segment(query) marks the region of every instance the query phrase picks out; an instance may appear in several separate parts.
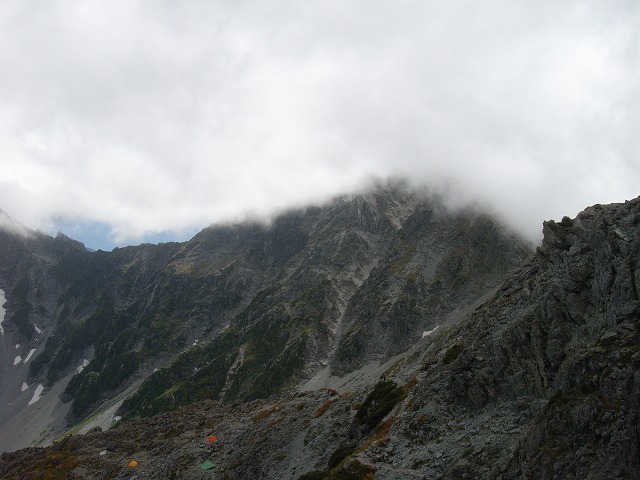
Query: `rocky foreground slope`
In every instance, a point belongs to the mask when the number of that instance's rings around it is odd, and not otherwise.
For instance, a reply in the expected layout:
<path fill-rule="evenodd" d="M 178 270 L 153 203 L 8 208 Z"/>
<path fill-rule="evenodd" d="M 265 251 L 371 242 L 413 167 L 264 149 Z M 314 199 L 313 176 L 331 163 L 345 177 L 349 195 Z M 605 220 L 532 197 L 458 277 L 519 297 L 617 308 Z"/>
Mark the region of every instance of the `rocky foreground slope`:
<path fill-rule="evenodd" d="M 519 478 L 640 479 L 640 295 L 640 198 L 623 204 L 590 207 L 573 219 L 544 222 L 544 242 L 524 266 L 511 275 L 491 298 L 458 323 L 428 333 L 410 348 L 380 365 L 368 364 L 335 382 L 335 390 L 303 391 L 232 405 L 209 400 L 156 416 L 132 418 L 110 430 L 65 438 L 51 447 L 26 449 L 1 456 L 0 469 L 3 478 L 281 478 L 304 479 Z M 218 441 L 208 442 L 209 435 L 215 435 Z M 132 459 L 138 462 L 134 468 L 127 465 Z"/>

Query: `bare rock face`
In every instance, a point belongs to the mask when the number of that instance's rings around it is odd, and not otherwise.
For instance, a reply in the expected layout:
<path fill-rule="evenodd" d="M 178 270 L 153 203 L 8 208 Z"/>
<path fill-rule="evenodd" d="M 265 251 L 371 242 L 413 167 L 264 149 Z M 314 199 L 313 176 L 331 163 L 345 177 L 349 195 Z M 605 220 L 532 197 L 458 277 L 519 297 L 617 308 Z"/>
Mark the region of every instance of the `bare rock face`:
<path fill-rule="evenodd" d="M 333 363 L 334 371 L 344 374 L 375 359 L 385 360 L 405 350 L 421 338 L 424 332 L 453 324 L 487 298 L 514 267 L 520 265 L 531 254 L 530 249 L 490 218 L 470 211 L 449 212 L 437 204 L 424 202 L 417 205 L 390 246 L 389 253 L 376 267 L 350 301 L 344 315 L 344 332 Z"/>
<path fill-rule="evenodd" d="M 416 414 L 431 418 L 432 428 L 442 434 L 446 432 L 445 425 L 462 431 L 460 438 L 470 453 L 453 463 L 447 475 L 480 476 L 508 478 L 638 478 L 639 446 L 637 434 L 640 427 L 637 406 L 640 399 L 639 352 L 640 307 L 637 286 L 640 270 L 640 199 L 619 205 L 595 206 L 587 209 L 576 218 L 545 222 L 543 243 L 533 258 L 506 281 L 494 297 L 448 334 L 441 355 L 427 358 L 424 381 L 414 390 Z M 486 425 L 478 424 L 478 419 L 484 419 Z"/>
<path fill-rule="evenodd" d="M 545 240 L 538 256 L 542 271 L 547 271 L 547 295 L 539 295 L 540 327 L 538 356 L 549 386 L 543 391 L 548 402 L 537 418 L 537 429 L 528 433 L 507 468 L 507 472 L 529 475 L 540 471 L 547 478 L 572 476 L 586 478 L 637 478 L 640 471 L 640 448 L 637 435 L 640 425 L 637 406 L 640 399 L 640 300 L 637 287 L 640 276 L 640 200 L 635 200 L 621 205 L 595 206 L 583 211 L 573 222 L 566 218 L 560 223 L 546 222 L 545 227 Z"/>

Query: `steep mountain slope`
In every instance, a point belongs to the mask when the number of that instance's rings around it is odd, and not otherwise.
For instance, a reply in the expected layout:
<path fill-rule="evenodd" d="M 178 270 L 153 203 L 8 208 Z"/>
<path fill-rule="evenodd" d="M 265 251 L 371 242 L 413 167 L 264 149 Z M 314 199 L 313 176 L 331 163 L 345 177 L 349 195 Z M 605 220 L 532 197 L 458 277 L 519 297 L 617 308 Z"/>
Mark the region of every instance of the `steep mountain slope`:
<path fill-rule="evenodd" d="M 459 319 L 458 311 L 474 305 L 495 288 L 503 277 L 531 253 L 528 247 L 488 217 L 473 211 L 450 212 L 435 197 L 412 192 L 398 184 L 387 184 L 356 195 L 339 198 L 326 206 L 285 213 L 268 225 L 252 224 L 208 227 L 188 242 L 123 248 L 108 252 L 87 252 L 82 245 L 61 235 L 56 239 L 33 232 L 26 236 L 3 231 L 0 286 L 7 295 L 2 386 L 12 407 L 1 411 L 0 426 L 7 433 L 0 438 L 0 447 L 8 450 L 35 440 L 49 440 L 73 424 L 106 407 L 107 424 L 124 396 L 137 389 L 116 415 L 149 415 L 207 398 L 232 402 L 262 398 L 293 388 L 300 381 L 324 371 L 343 374 L 373 360 L 384 361 L 420 339 L 422 332 L 446 321 Z M 12 370 L 13 343 L 32 353 L 28 364 Z M 363 335 L 369 324 L 373 335 Z M 44 332 L 34 336 L 36 326 Z"/>
<path fill-rule="evenodd" d="M 487 217 L 474 216 L 464 211 L 455 213 L 444 211 L 437 205 L 422 204 L 418 206 L 404 224 L 390 249 L 390 253 L 370 275 L 351 301 L 344 316 L 345 336 L 339 347 L 334 370 L 345 373 L 374 359 L 381 353 L 387 358 L 405 350 L 419 338 L 425 330 L 432 330 L 459 318 L 461 313 L 471 309 L 500 283 L 506 273 L 530 254 L 527 250 L 514 248 L 513 240 L 503 228 Z"/>
<path fill-rule="evenodd" d="M 506 281 L 498 293 L 464 322 L 453 328 L 443 340 L 443 348 L 438 355 L 427 355 L 424 375 L 429 380 L 420 382 L 414 393 L 414 420 L 424 415 L 424 424 L 403 422 L 404 435 L 398 435 L 408 446 L 428 431 L 426 443 L 436 449 L 432 439 L 443 436 L 438 446 L 448 464 L 450 476 L 483 476 L 512 478 L 638 478 L 639 420 L 637 409 L 640 386 L 638 373 L 639 327 L 639 301 L 637 287 L 640 271 L 640 199 L 625 204 L 590 207 L 573 220 L 545 222 L 543 244 L 528 264 Z M 468 449 L 459 456 L 461 446 Z M 457 435 L 445 435 L 453 430 Z"/>
<path fill-rule="evenodd" d="M 46 449 L 29 449 L 1 455 L 0 468 L 4 478 L 20 478 L 45 474 L 81 478 L 207 478 L 340 479 L 497 478 L 640 479 L 640 417 L 637 409 L 640 399 L 640 198 L 623 204 L 589 207 L 576 218 L 545 222 L 543 244 L 525 265 L 510 275 L 494 295 L 459 322 L 426 335 L 405 352 L 378 366 L 369 364 L 345 377 L 337 392 L 323 389 L 233 405 L 207 401 L 154 417 L 131 419 L 106 432 L 71 437 Z M 205 472 L 199 464 L 208 459 L 217 465 Z M 218 442 L 207 443 L 207 435 L 217 435 Z M 138 459 L 138 467 L 126 466 L 131 459 Z"/>
<path fill-rule="evenodd" d="M 71 377 L 86 367 L 90 359 L 116 381 L 104 382 L 105 397 L 122 389 L 118 382 L 128 378 L 139 363 L 139 358 L 132 352 L 135 336 L 125 338 L 133 316 L 130 299 L 140 295 L 142 283 L 166 263 L 176 245 L 149 246 L 143 249 L 124 249 L 111 253 L 86 251 L 83 245 L 60 234 L 55 238 L 20 227 L 0 231 L 2 251 L 0 263 L 0 287 L 5 293 L 5 317 L 0 352 L 0 397 L 3 407 L 0 411 L 0 423 L 6 435 L 0 436 L 2 447 L 35 440 L 23 429 L 32 423 L 36 431 L 30 435 L 43 436 L 50 422 L 54 430 L 64 428 L 64 418 L 70 406 L 61 404 L 59 397 Z"/>
<path fill-rule="evenodd" d="M 341 202 L 324 212 L 308 235 L 305 246 L 290 257 L 281 273 L 271 276 L 269 282 L 211 343 L 191 349 L 170 365 L 153 374 L 131 398 L 124 403 L 121 414 L 153 414 L 205 398 L 237 401 L 262 398 L 292 386 L 323 368 L 342 374 L 375 359 L 385 360 L 420 339 L 423 331 L 447 314 L 477 301 L 497 286 L 499 279 L 521 262 L 529 252 L 525 246 L 486 217 L 473 212 L 448 213 L 433 198 L 425 199 L 399 192 L 378 192 Z M 422 305 L 421 315 L 401 315 L 401 302 L 416 295 L 416 282 L 422 282 L 423 271 L 440 273 L 439 281 L 447 282 L 447 296 L 433 291 L 431 300 L 442 307 L 427 313 L 428 304 Z M 435 259 L 417 252 L 409 254 L 406 267 L 389 268 L 399 253 L 412 250 L 417 237 L 414 230 L 405 235 L 404 226 L 419 221 L 422 238 L 440 244 L 440 253 L 444 259 Z M 367 350 L 367 355 L 352 348 L 353 312 L 376 303 L 386 303 L 388 307 L 361 317 L 373 334 L 360 342 Z M 473 265 L 466 273 L 476 276 L 476 282 L 450 281 L 457 273 L 445 265 L 454 254 L 461 263 Z M 473 260 L 474 243 L 484 236 L 496 236 L 495 250 L 483 252 L 481 258 Z M 393 338 L 372 328 L 385 322 L 391 322 L 398 333 Z M 375 282 L 383 278 L 391 290 L 375 289 Z M 395 309 L 396 317 L 388 319 L 388 309 Z M 453 296 L 458 296 L 458 303 L 446 303 Z"/>

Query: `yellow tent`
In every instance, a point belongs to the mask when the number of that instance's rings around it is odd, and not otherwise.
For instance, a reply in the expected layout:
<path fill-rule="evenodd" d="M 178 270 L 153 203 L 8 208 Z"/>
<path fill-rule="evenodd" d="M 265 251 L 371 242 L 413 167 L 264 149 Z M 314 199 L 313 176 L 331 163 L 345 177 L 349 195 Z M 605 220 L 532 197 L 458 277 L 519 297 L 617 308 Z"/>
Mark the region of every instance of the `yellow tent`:
<path fill-rule="evenodd" d="M 139 463 L 135 460 L 131 460 L 133 461 L 129 462 L 128 466 L 131 467 L 136 467 L 138 464 Z"/>

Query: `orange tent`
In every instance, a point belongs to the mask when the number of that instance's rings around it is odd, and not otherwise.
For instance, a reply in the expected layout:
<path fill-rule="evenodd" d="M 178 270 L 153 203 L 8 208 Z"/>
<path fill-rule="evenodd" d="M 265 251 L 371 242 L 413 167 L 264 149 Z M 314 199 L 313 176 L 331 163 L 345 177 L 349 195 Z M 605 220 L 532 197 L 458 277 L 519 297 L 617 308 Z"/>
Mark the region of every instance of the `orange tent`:
<path fill-rule="evenodd" d="M 138 462 L 134 460 L 130 461 L 132 462 L 129 462 L 128 466 L 131 467 L 136 467 L 138 464 Z"/>
<path fill-rule="evenodd" d="M 218 440 L 217 436 L 213 435 L 212 435 L 208 437 L 208 442 L 216 442 Z"/>

